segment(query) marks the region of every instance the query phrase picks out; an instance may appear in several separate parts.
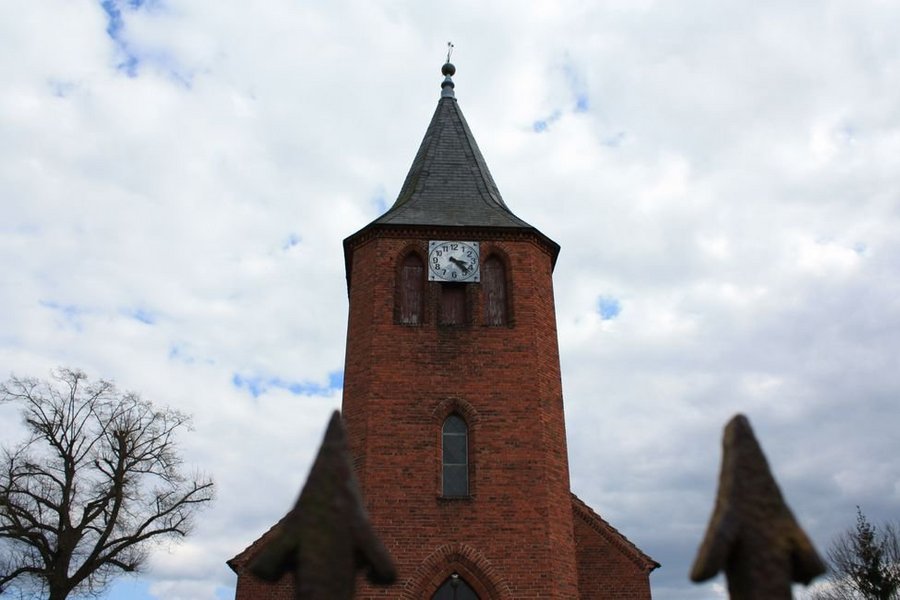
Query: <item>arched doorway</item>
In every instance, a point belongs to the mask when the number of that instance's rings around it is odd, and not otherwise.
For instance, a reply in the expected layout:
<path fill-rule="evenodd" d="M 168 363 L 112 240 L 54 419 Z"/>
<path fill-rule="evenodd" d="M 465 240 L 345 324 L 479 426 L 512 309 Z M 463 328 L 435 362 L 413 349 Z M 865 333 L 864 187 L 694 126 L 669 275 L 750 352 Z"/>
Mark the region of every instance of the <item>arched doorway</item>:
<path fill-rule="evenodd" d="M 431 600 L 480 600 L 477 594 L 457 573 L 453 573 L 450 577 L 448 577 L 432 596 Z"/>

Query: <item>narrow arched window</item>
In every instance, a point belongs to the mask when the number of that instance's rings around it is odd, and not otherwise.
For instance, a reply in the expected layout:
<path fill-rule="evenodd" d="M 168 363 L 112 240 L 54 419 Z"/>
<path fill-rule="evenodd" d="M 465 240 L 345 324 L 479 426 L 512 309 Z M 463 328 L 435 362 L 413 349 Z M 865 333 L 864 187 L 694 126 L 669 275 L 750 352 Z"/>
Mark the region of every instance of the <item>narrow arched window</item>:
<path fill-rule="evenodd" d="M 464 497 L 469 495 L 468 482 L 468 428 L 465 421 L 458 415 L 452 414 L 445 419 L 442 430 L 442 496 L 447 497 Z"/>
<path fill-rule="evenodd" d="M 422 323 L 423 318 L 424 262 L 414 251 L 404 257 L 400 270 L 399 285 L 399 322 L 404 324 L 417 325 Z"/>
<path fill-rule="evenodd" d="M 433 596 L 431 600 L 479 600 L 477 593 L 468 585 L 466 581 L 456 573 L 453 573 L 438 589 Z"/>
<path fill-rule="evenodd" d="M 482 268 L 482 282 L 484 298 L 484 316 L 486 325 L 506 325 L 508 321 L 508 301 L 506 275 L 504 264 L 498 256 L 490 256 L 485 262 Z"/>

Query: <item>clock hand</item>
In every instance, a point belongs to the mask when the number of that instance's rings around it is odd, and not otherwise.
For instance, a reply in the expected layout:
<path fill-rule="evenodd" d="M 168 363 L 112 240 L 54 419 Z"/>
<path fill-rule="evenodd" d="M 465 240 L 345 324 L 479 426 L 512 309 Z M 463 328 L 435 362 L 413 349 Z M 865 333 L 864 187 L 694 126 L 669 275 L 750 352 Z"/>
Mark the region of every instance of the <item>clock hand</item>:
<path fill-rule="evenodd" d="M 464 274 L 468 273 L 469 270 L 464 262 L 454 257 L 449 257 L 449 261 L 454 263 L 456 265 L 462 270 Z"/>

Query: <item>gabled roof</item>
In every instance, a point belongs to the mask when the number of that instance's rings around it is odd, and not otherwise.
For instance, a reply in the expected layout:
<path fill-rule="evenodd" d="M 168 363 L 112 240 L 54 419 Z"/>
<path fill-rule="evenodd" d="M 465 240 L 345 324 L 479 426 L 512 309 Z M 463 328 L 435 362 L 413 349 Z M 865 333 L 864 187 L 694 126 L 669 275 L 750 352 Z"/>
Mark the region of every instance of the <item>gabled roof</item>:
<path fill-rule="evenodd" d="M 601 517 L 579 498 L 575 494 L 570 492 L 572 500 L 573 516 L 581 519 L 595 531 L 616 547 L 631 560 L 643 570 L 648 573 L 662 566 L 641 550 L 621 533 Z"/>
<path fill-rule="evenodd" d="M 241 575 L 245 567 L 265 546 L 270 540 L 277 536 L 283 527 L 283 522 L 287 519 L 287 514 L 247 547 L 232 558 L 225 562 L 236 574 Z"/>

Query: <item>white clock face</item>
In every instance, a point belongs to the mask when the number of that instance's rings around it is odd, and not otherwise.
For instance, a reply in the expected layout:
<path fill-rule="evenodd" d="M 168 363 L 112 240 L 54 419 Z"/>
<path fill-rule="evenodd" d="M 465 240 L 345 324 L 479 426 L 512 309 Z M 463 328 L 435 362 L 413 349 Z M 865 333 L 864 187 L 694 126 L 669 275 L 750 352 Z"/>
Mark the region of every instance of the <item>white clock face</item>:
<path fill-rule="evenodd" d="M 479 257 L 479 242 L 439 241 L 429 241 L 429 281 L 478 282 L 480 278 Z"/>

